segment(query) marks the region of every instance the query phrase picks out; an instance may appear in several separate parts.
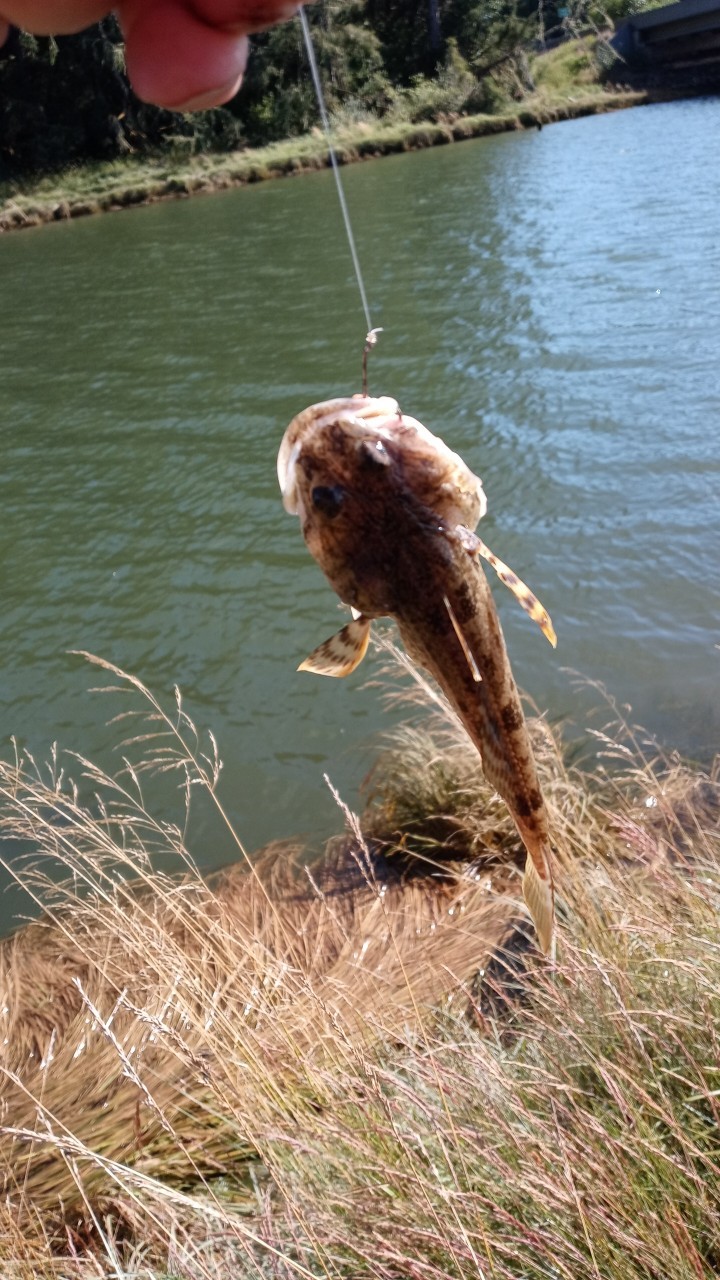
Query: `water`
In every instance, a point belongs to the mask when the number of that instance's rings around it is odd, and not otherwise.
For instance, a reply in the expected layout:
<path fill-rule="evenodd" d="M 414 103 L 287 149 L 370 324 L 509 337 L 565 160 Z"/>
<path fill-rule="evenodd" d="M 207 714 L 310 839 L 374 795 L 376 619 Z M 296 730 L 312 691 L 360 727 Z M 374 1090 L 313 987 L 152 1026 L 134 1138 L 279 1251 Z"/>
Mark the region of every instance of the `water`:
<path fill-rule="evenodd" d="M 120 698 L 88 693 L 98 677 L 69 650 L 89 650 L 139 675 L 164 699 L 178 683 L 191 716 L 216 733 L 225 763 L 221 795 L 247 847 L 298 833 L 315 840 L 338 827 L 339 816 L 322 778 L 326 770 L 351 804 L 388 714 L 361 671 L 344 683 L 295 674 L 296 663 L 341 623 L 334 597 L 305 550 L 297 523 L 281 511 L 274 459 L 286 423 L 305 404 L 357 389 L 364 323 L 330 174 L 322 174 L 4 237 L 0 242 L 3 318 L 1 510 L 0 749 L 7 754 L 12 733 L 42 760 L 53 743 L 118 765 Z M 581 732 L 593 694 L 577 694 L 566 668 L 603 682 L 665 745 L 705 758 L 717 747 L 720 722 L 718 595 L 720 347 L 720 179 L 716 153 L 720 100 L 667 104 L 355 166 L 344 174 L 375 323 L 386 328 L 371 365 L 371 391 L 389 394 L 449 441 L 483 477 L 490 505 L 482 536 L 533 587 L 551 612 L 560 639 L 555 655 L 499 584 L 497 596 L 518 681 L 554 716 L 572 716 Z M 201 820 L 196 825 L 193 850 L 208 867 L 234 855 L 230 840 Z"/>

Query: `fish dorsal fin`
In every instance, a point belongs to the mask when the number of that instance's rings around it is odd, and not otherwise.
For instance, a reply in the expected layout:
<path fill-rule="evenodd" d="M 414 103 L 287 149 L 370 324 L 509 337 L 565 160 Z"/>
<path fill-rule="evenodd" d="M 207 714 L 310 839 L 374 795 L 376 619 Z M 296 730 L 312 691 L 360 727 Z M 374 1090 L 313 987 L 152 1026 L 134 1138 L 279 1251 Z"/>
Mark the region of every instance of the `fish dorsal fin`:
<path fill-rule="evenodd" d="M 535 595 L 519 577 L 503 562 L 498 558 L 476 534 L 471 534 L 472 545 L 466 536 L 463 543 L 470 552 L 481 556 L 494 568 L 500 579 L 512 592 L 522 607 L 537 624 L 554 649 L 557 644 L 557 637 L 551 620 L 547 611 Z"/>
<path fill-rule="evenodd" d="M 345 677 L 355 670 L 365 656 L 368 647 L 370 632 L 370 620 L 359 614 L 337 633 L 318 646 L 298 667 L 298 671 L 307 671 L 331 677 Z"/>
<path fill-rule="evenodd" d="M 454 611 L 447 596 L 443 595 L 443 601 L 454 630 L 460 644 L 474 680 L 477 683 L 481 683 L 482 677 L 478 665 L 458 621 Z"/>

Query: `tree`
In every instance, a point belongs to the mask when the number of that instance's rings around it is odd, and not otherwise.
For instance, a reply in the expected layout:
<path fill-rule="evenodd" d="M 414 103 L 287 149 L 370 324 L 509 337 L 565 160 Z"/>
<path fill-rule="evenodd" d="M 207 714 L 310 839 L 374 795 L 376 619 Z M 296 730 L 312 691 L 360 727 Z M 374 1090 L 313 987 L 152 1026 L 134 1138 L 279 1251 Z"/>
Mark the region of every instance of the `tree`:
<path fill-rule="evenodd" d="M 308 67 L 307 55 L 299 24 L 288 23 L 271 30 L 255 40 L 243 86 L 230 108 L 242 121 L 248 140 L 253 144 L 279 139 L 305 132 L 318 122 L 318 109 Z M 380 40 L 367 21 L 364 4 L 345 0 L 330 0 L 323 5 L 312 6 L 307 12 L 327 107 L 331 113 L 349 102 L 361 103 L 364 109 L 381 113 L 387 108 L 391 97 L 391 85 L 384 65 Z"/>

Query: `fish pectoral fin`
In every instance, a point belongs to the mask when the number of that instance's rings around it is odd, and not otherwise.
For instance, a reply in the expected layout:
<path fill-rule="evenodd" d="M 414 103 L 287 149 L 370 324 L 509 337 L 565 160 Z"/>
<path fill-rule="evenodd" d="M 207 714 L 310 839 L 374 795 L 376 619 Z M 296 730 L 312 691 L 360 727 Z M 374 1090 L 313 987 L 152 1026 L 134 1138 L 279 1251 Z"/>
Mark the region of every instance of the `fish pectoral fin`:
<path fill-rule="evenodd" d="M 540 947 L 545 954 L 554 953 L 554 924 L 555 918 L 553 881 L 547 856 L 539 855 L 544 873 L 542 875 L 532 854 L 528 851 L 522 884 L 523 896 L 534 923 Z"/>
<path fill-rule="evenodd" d="M 337 633 L 317 647 L 298 667 L 298 671 L 307 671 L 331 677 L 345 677 L 355 670 L 365 656 L 368 647 L 371 622 L 360 614 L 346 625 Z"/>
<path fill-rule="evenodd" d="M 482 676 L 477 663 L 470 647 L 459 623 L 448 597 L 444 594 L 443 601 L 451 623 L 462 649 L 474 681 L 479 684 L 482 680 Z"/>
<path fill-rule="evenodd" d="M 557 644 L 557 636 L 548 612 L 530 589 L 507 565 L 498 558 L 476 534 L 471 534 L 474 543 L 470 546 L 466 536 L 463 543 L 470 554 L 482 556 L 495 570 L 501 580 L 515 596 L 521 606 L 537 624 L 554 649 Z"/>

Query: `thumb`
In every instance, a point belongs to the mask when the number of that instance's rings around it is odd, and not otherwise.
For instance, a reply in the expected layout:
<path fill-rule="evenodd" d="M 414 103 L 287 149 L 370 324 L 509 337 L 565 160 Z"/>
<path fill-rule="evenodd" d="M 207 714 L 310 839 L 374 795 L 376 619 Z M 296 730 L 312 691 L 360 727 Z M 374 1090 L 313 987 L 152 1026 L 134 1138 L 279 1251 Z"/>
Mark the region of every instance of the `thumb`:
<path fill-rule="evenodd" d="M 244 35 L 221 29 L 203 20 L 180 0 L 127 0 L 118 10 L 125 38 L 127 71 L 135 92 L 141 99 L 175 110 L 196 110 L 220 104 L 232 97 L 240 85 L 247 58 L 247 40 Z"/>

